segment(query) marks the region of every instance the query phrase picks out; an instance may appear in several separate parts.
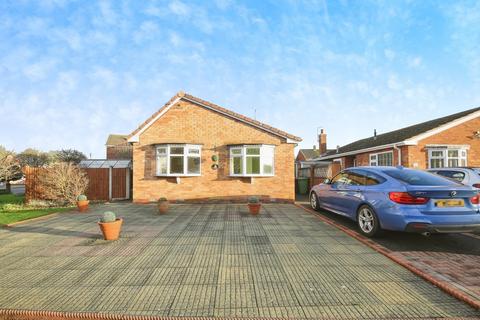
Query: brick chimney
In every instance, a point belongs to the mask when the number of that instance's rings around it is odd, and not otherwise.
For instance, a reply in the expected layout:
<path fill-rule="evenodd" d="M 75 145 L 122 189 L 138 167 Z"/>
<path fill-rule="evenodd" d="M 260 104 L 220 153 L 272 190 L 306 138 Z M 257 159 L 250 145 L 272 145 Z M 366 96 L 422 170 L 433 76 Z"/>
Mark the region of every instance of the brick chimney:
<path fill-rule="evenodd" d="M 320 134 L 318 136 L 319 148 L 320 154 L 322 154 L 326 153 L 327 149 L 327 134 L 326 134 L 324 129 L 323 128 L 320 130 Z"/>

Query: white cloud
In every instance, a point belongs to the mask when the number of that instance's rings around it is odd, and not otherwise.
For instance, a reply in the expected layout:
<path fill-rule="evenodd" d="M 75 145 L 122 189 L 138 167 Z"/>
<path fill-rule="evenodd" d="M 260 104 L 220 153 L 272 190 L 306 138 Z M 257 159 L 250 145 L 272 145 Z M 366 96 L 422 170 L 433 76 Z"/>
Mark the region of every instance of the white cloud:
<path fill-rule="evenodd" d="M 418 57 L 415 57 L 408 59 L 408 66 L 412 68 L 417 68 L 421 66 L 422 64 L 422 58 L 417 56 Z"/>
<path fill-rule="evenodd" d="M 384 52 L 385 57 L 389 60 L 394 60 L 396 55 L 395 51 L 394 51 L 390 49 L 385 49 Z"/>
<path fill-rule="evenodd" d="M 23 68 L 23 72 L 24 74 L 29 80 L 34 81 L 42 80 L 46 78 L 54 68 L 56 64 L 57 63 L 53 60 L 45 60 L 47 61 L 43 61 L 28 65 Z"/>
<path fill-rule="evenodd" d="M 96 30 L 94 31 L 88 35 L 88 40 L 90 45 L 95 45 L 93 46 L 99 45 L 103 45 L 108 47 L 112 47 L 116 44 L 116 40 L 115 36 L 111 33 L 99 31 L 100 30 Z"/>
<path fill-rule="evenodd" d="M 224 10 L 228 8 L 233 5 L 233 0 L 215 0 L 215 4 L 218 5 L 216 6 L 222 10 Z"/>
<path fill-rule="evenodd" d="M 402 88 L 401 84 L 398 79 L 398 76 L 394 74 L 390 75 L 389 76 L 387 82 L 388 88 L 394 90 L 398 90 Z"/>
<path fill-rule="evenodd" d="M 179 34 L 175 32 L 170 32 L 169 36 L 169 40 L 172 45 L 176 47 L 180 46 L 183 42 L 183 40 Z"/>
<path fill-rule="evenodd" d="M 159 33 L 159 28 L 157 24 L 155 22 L 151 21 L 145 21 L 143 22 L 142 22 L 138 30 L 135 32 L 133 37 L 134 41 L 138 44 L 142 43 L 143 41 L 152 39 L 157 36 L 158 31 Z"/>
<path fill-rule="evenodd" d="M 104 67 L 99 66 L 94 68 L 92 73 L 91 73 L 90 77 L 97 87 L 103 88 L 107 88 L 111 89 L 115 87 L 118 82 L 118 78 L 114 71 Z"/>
<path fill-rule="evenodd" d="M 173 13 L 180 16 L 185 16 L 183 17 L 189 16 L 191 11 L 189 6 L 188 6 L 182 2 L 177 0 L 174 0 L 176 1 L 172 1 L 169 5 L 169 8 L 171 11 Z"/>
<path fill-rule="evenodd" d="M 102 16 L 102 20 L 104 23 L 111 24 L 115 24 L 117 21 L 117 15 L 115 11 L 112 7 L 110 1 L 106 0 L 103 0 L 99 2 L 99 6 L 100 12 Z"/>
<path fill-rule="evenodd" d="M 153 5 L 154 4 L 149 4 L 147 8 L 144 11 L 145 14 L 148 15 L 156 17 L 161 17 L 165 16 L 166 13 L 159 8 Z"/>
<path fill-rule="evenodd" d="M 77 30 L 68 28 L 58 28 L 56 29 L 51 29 L 49 37 L 53 39 L 52 40 L 61 42 L 61 44 L 66 43 L 72 50 L 77 51 L 81 50 L 83 46 L 83 42 L 82 38 Z"/>

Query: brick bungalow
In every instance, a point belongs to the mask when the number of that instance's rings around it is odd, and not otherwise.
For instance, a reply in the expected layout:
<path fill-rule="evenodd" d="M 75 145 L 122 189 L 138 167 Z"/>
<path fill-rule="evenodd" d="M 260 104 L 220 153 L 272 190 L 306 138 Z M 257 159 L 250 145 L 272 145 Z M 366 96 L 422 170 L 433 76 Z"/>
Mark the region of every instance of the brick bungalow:
<path fill-rule="evenodd" d="M 402 166 L 422 169 L 442 167 L 467 166 L 480 167 L 480 107 L 461 112 L 382 134 L 359 140 L 333 150 L 316 159 L 320 161 L 332 160 L 340 163 L 342 168 L 357 166 L 391 166 L 402 165 Z"/>
<path fill-rule="evenodd" d="M 186 93 L 179 92 L 126 138 L 128 143 L 133 145 L 133 202 L 146 202 L 155 201 L 161 197 L 165 197 L 170 200 L 200 201 L 211 200 L 243 200 L 252 195 L 260 196 L 263 200 L 294 201 L 294 148 L 301 139 L 295 136 Z"/>

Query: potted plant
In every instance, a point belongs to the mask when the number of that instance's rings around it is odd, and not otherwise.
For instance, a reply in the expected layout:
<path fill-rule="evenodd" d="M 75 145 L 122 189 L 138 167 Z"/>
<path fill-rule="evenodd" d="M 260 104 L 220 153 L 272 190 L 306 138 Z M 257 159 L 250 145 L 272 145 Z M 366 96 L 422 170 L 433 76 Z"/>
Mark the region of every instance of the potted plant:
<path fill-rule="evenodd" d="M 169 203 L 167 199 L 164 197 L 160 197 L 157 204 L 158 206 L 159 214 L 164 214 L 168 211 L 169 207 Z"/>
<path fill-rule="evenodd" d="M 101 219 L 98 223 L 99 225 L 105 240 L 117 240 L 119 237 L 123 220 L 122 218 L 116 218 L 116 216 L 114 212 L 108 211 L 103 213 L 103 215 Z"/>
<path fill-rule="evenodd" d="M 258 214 L 261 208 L 261 204 L 258 197 L 250 197 L 248 200 L 248 205 L 250 213 L 254 215 Z"/>
<path fill-rule="evenodd" d="M 89 201 L 85 195 L 79 195 L 77 198 L 77 205 L 79 212 L 86 212 L 89 208 Z"/>

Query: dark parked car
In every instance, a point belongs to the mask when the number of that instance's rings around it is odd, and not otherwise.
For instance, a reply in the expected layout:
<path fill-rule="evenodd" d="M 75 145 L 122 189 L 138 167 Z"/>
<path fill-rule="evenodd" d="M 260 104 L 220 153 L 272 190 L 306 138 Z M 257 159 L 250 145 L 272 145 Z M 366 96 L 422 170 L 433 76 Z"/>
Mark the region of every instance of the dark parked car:
<path fill-rule="evenodd" d="M 361 233 L 370 237 L 377 235 L 381 229 L 423 233 L 445 233 L 468 232 L 480 230 L 480 197 L 477 189 L 428 172 L 400 167 L 355 167 L 344 170 L 331 179 L 313 187 L 310 194 L 310 202 L 313 209 L 323 208 L 347 217 L 357 222 Z"/>

